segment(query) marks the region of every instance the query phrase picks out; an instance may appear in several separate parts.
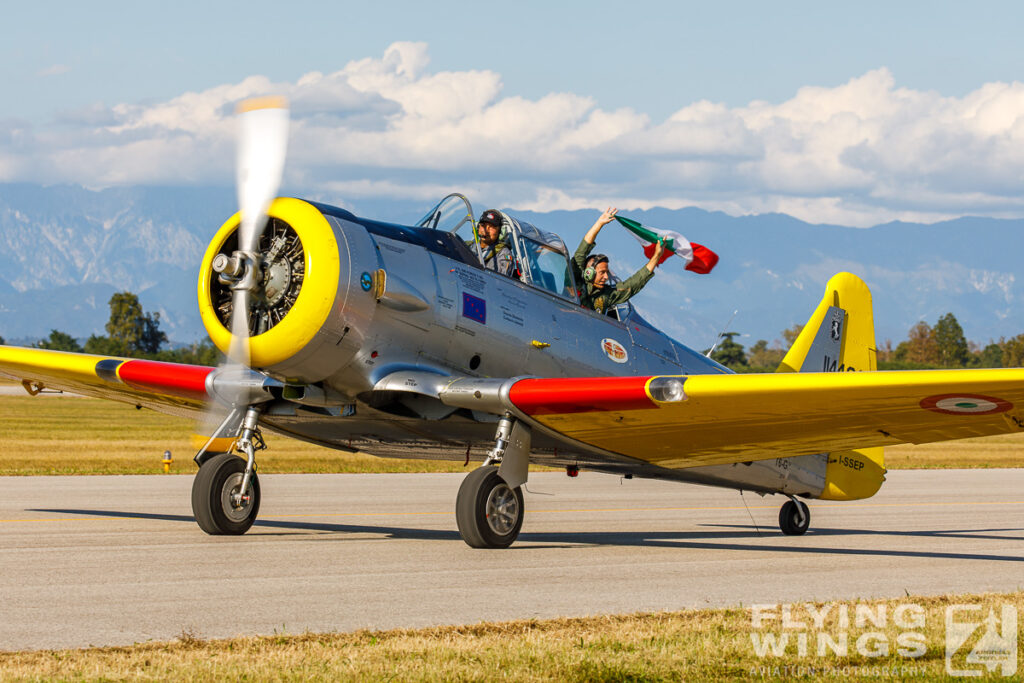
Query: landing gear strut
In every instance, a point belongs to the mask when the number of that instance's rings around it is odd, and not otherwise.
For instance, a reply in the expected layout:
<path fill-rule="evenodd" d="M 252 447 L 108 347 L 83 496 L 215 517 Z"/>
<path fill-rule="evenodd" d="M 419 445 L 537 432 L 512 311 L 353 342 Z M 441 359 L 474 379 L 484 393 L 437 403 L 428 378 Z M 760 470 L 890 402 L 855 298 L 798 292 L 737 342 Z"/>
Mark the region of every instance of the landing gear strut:
<path fill-rule="evenodd" d="M 794 497 L 793 497 L 781 507 L 779 518 L 779 525 L 782 532 L 786 535 L 802 535 L 808 530 L 810 521 L 810 512 L 808 506 Z"/>
<path fill-rule="evenodd" d="M 254 524 L 260 505 L 260 485 L 256 474 L 255 451 L 266 448 L 257 425 L 259 410 L 255 407 L 248 407 L 242 425 L 242 434 L 238 441 L 238 449 L 247 454 L 245 460 L 230 453 L 223 453 L 210 457 L 203 462 L 193 482 L 192 493 L 192 505 L 195 518 L 201 529 L 211 535 L 242 535 Z"/>
<path fill-rule="evenodd" d="M 495 438 L 495 447 L 489 452 L 485 463 L 467 476 L 460 487 L 456 502 L 456 521 L 461 536 L 468 545 L 475 548 L 507 548 L 517 539 L 523 522 L 524 502 L 521 486 L 527 479 L 530 443 L 530 428 L 506 414 L 499 422 Z M 492 463 L 501 463 L 499 467 Z"/>

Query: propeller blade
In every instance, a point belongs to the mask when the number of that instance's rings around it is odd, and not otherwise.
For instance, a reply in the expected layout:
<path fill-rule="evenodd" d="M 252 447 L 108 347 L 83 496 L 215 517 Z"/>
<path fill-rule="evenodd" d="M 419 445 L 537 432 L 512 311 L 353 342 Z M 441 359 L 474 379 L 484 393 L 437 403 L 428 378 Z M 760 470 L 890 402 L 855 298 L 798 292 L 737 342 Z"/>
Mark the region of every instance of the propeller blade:
<path fill-rule="evenodd" d="M 249 319 L 251 292 L 245 289 L 238 289 L 233 292 L 233 298 L 231 318 L 231 338 L 225 365 L 236 365 L 248 368 L 250 363 L 249 328 Z"/>
<path fill-rule="evenodd" d="M 267 220 L 267 212 L 280 187 L 287 147 L 289 113 L 286 100 L 282 96 L 244 100 L 237 108 L 239 127 L 236 180 L 241 222 L 238 231 L 238 250 L 234 256 L 242 264 L 238 282 L 233 286 L 230 343 L 225 362 L 218 368 L 218 374 L 227 378 L 237 378 L 248 374 L 250 363 L 250 315 L 253 296 L 262 279 L 257 251 Z M 254 397 L 244 381 L 225 381 L 216 393 L 215 401 L 208 406 L 198 431 L 202 442 L 200 453 L 208 449 L 219 451 L 231 449 L 245 410 Z"/>
<path fill-rule="evenodd" d="M 276 196 L 281 182 L 287 147 L 289 116 L 287 101 L 282 97 L 267 97 L 245 100 L 238 105 L 239 135 L 237 154 L 237 188 L 241 219 L 239 231 L 239 250 L 251 252 L 256 249 L 266 221 L 266 214 L 270 204 Z"/>

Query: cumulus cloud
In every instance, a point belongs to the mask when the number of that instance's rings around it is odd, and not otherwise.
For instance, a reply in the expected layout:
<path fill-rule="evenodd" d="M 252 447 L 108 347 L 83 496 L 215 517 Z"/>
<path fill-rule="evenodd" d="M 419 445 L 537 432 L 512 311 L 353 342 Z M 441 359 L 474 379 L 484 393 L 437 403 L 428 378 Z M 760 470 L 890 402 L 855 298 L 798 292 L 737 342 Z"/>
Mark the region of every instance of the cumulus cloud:
<path fill-rule="evenodd" d="M 604 110 L 588 95 L 561 91 L 533 99 L 503 93 L 501 75 L 490 71 L 431 71 L 427 44 L 394 43 L 379 57 L 356 60 L 331 73 L 310 72 L 293 83 L 274 82 L 259 76 L 154 103 L 123 103 L 62 113 L 47 127 L 0 121 L 0 181 L 77 182 L 91 187 L 141 183 L 227 183 L 233 176 L 234 105 L 244 98 L 271 93 L 287 95 L 293 113 L 287 181 L 315 193 L 346 192 L 353 199 L 363 196 L 423 197 L 453 189 L 485 189 L 503 204 L 538 210 L 602 207 L 612 202 L 624 208 L 697 206 L 734 214 L 784 212 L 812 222 L 868 225 L 891 220 L 935 221 L 967 214 L 1006 217 L 1024 215 L 1019 189 L 1024 178 L 1024 83 L 987 83 L 960 98 L 900 87 L 885 67 L 860 75 L 837 87 L 803 87 L 781 104 L 757 101 L 736 108 L 704 100 L 685 104 L 663 121 L 629 108 Z"/>

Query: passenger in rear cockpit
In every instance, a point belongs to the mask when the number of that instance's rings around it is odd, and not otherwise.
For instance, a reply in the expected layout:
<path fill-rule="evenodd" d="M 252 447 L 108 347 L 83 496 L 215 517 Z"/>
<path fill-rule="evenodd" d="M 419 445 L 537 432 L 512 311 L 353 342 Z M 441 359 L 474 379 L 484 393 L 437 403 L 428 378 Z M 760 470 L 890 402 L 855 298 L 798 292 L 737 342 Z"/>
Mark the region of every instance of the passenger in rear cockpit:
<path fill-rule="evenodd" d="M 573 267 L 577 282 L 582 282 L 582 289 L 580 293 L 580 305 L 606 315 L 616 305 L 627 301 L 642 289 L 653 276 L 664 250 L 664 242 L 658 242 L 653 255 L 647 264 L 626 280 L 613 286 L 609 282 L 611 276 L 607 256 L 603 254 L 591 254 L 598 234 L 603 227 L 614 219 L 618 209 L 609 207 L 597 220 L 583 238 L 573 257 Z"/>
<path fill-rule="evenodd" d="M 487 210 L 481 216 L 477 225 L 477 242 L 470 241 L 466 244 L 477 254 L 483 267 L 507 276 L 512 276 L 514 258 L 512 252 L 507 243 L 501 214 L 494 210 Z"/>

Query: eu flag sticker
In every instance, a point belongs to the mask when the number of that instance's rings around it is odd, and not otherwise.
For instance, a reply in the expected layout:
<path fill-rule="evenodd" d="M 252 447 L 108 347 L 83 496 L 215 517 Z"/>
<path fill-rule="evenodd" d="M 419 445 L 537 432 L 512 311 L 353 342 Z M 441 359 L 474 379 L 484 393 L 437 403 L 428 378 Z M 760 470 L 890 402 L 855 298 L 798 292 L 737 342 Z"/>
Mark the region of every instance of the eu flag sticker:
<path fill-rule="evenodd" d="M 467 293 L 463 293 L 463 303 L 462 316 L 486 325 L 486 301 L 482 299 Z"/>

